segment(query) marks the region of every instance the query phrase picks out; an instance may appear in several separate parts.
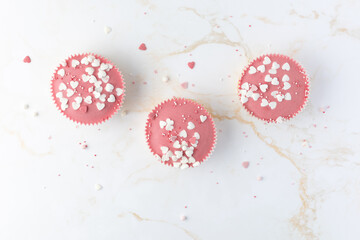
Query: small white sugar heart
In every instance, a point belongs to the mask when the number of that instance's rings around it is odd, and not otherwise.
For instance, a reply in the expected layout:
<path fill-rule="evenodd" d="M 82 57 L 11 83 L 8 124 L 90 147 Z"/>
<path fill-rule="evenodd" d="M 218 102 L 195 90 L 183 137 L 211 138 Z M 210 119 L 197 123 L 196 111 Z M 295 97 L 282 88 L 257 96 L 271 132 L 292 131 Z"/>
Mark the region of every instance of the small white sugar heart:
<path fill-rule="evenodd" d="M 176 151 L 174 152 L 177 159 L 181 158 L 183 156 L 183 152 L 181 151 Z"/>
<path fill-rule="evenodd" d="M 98 59 L 94 59 L 92 62 L 92 66 L 95 67 L 99 67 L 100 65 L 100 60 Z"/>
<path fill-rule="evenodd" d="M 116 95 L 119 96 L 123 94 L 123 89 L 119 88 L 116 88 Z"/>
<path fill-rule="evenodd" d="M 165 146 L 161 146 L 160 148 L 163 154 L 166 154 L 169 150 L 169 148 Z"/>
<path fill-rule="evenodd" d="M 174 148 L 180 148 L 181 146 L 178 140 L 176 140 L 173 145 Z"/>
<path fill-rule="evenodd" d="M 244 96 L 243 97 L 242 95 L 240 100 L 243 104 L 247 102 L 248 100 L 248 98 Z"/>
<path fill-rule="evenodd" d="M 250 66 L 249 71 L 248 70 L 249 74 L 255 74 L 257 70 L 256 69 L 254 66 Z"/>
<path fill-rule="evenodd" d="M 91 75 L 87 78 L 89 79 L 89 83 L 95 83 L 97 80 L 95 76 L 93 75 Z"/>
<path fill-rule="evenodd" d="M 280 102 L 282 102 L 283 98 L 284 100 L 284 95 L 280 94 L 279 94 L 277 95 L 276 96 L 277 100 Z"/>
<path fill-rule="evenodd" d="M 83 57 L 85 58 L 81 59 L 81 63 L 85 65 L 88 65 L 89 63 L 88 58 L 87 57 Z"/>
<path fill-rule="evenodd" d="M 271 84 L 274 85 L 279 85 L 279 82 L 277 78 L 276 77 L 272 79 Z"/>
<path fill-rule="evenodd" d="M 70 81 L 70 85 L 74 90 L 79 84 L 79 82 L 75 81 Z"/>
<path fill-rule="evenodd" d="M 283 90 L 284 88 L 284 90 L 288 90 L 291 86 L 290 83 L 286 82 L 284 82 Z"/>
<path fill-rule="evenodd" d="M 266 75 L 264 80 L 266 81 L 264 82 L 271 82 L 272 78 L 271 79 L 270 75 Z"/>
<path fill-rule="evenodd" d="M 112 84 L 108 83 L 107 83 L 105 87 L 105 90 L 108 92 L 113 92 L 111 91 L 115 88 L 114 87 Z"/>
<path fill-rule="evenodd" d="M 195 127 L 194 123 L 190 122 L 188 122 L 187 129 L 191 130 L 195 128 Z"/>
<path fill-rule="evenodd" d="M 103 89 L 102 87 L 95 87 L 95 92 L 101 93 Z"/>
<path fill-rule="evenodd" d="M 80 108 L 80 104 L 76 102 L 72 102 L 72 107 L 75 111 L 76 110 Z"/>
<path fill-rule="evenodd" d="M 88 104 L 91 104 L 92 102 L 92 97 L 90 96 L 88 96 L 84 98 L 84 102 Z"/>
<path fill-rule="evenodd" d="M 179 168 L 183 169 L 184 164 L 188 165 L 185 163 L 188 163 L 188 158 L 184 156 L 182 157 L 180 162 L 182 163 L 182 166 Z"/>
<path fill-rule="evenodd" d="M 102 70 L 99 70 L 98 73 L 98 77 L 100 78 L 104 78 L 106 76 L 106 72 Z"/>
<path fill-rule="evenodd" d="M 276 98 L 276 96 L 278 93 L 278 91 L 274 91 L 270 93 L 272 94 L 271 95 Z"/>
<path fill-rule="evenodd" d="M 73 59 L 71 64 L 73 68 L 74 68 L 80 64 L 80 62 L 78 60 L 74 59 Z"/>
<path fill-rule="evenodd" d="M 112 93 L 108 98 L 107 101 L 110 102 L 115 102 L 115 97 Z"/>
<path fill-rule="evenodd" d="M 94 91 L 94 87 L 89 87 L 88 90 L 89 94 L 90 93 Z"/>
<path fill-rule="evenodd" d="M 283 119 L 280 115 L 276 120 L 277 123 L 282 123 L 283 121 Z"/>
<path fill-rule="evenodd" d="M 276 74 L 277 72 L 277 70 L 272 68 L 272 70 L 271 68 L 268 72 L 271 74 Z"/>
<path fill-rule="evenodd" d="M 87 61 L 90 63 L 94 61 L 95 57 L 93 55 L 89 55 L 87 58 Z"/>
<path fill-rule="evenodd" d="M 191 156 L 193 155 L 193 151 L 191 150 L 186 150 L 185 152 L 186 156 L 190 157 Z"/>
<path fill-rule="evenodd" d="M 60 98 L 60 102 L 63 104 L 67 104 L 68 103 L 68 99 L 66 98 Z"/>
<path fill-rule="evenodd" d="M 65 90 L 67 89 L 66 85 L 64 83 L 60 83 L 59 88 L 60 91 Z"/>
<path fill-rule="evenodd" d="M 160 119 L 159 125 L 161 126 L 159 127 L 163 129 L 166 125 L 166 122 L 161 120 Z"/>
<path fill-rule="evenodd" d="M 92 75 L 94 72 L 94 68 L 90 67 L 88 67 L 84 70 L 86 71 L 88 75 Z"/>
<path fill-rule="evenodd" d="M 287 63 L 283 64 L 282 69 L 288 71 L 290 70 L 290 65 L 286 62 Z"/>
<path fill-rule="evenodd" d="M 94 84 L 95 88 L 100 88 L 102 83 L 101 81 L 96 81 Z"/>
<path fill-rule="evenodd" d="M 58 92 L 57 94 L 56 92 L 56 97 L 59 98 L 63 98 L 63 93 L 62 92 Z"/>
<path fill-rule="evenodd" d="M 282 79 L 283 82 L 286 82 L 290 80 L 289 76 L 286 74 L 285 73 Z"/>
<path fill-rule="evenodd" d="M 200 121 L 203 122 L 207 120 L 207 116 L 203 115 L 200 115 Z"/>
<path fill-rule="evenodd" d="M 261 72 L 262 73 L 266 72 L 265 71 L 265 66 L 263 65 L 261 65 L 257 67 L 257 70 Z"/>
<path fill-rule="evenodd" d="M 248 91 L 245 96 L 249 98 L 250 97 L 252 97 L 253 93 L 252 91 Z"/>
<path fill-rule="evenodd" d="M 68 107 L 68 104 L 61 104 L 61 108 L 64 112 Z"/>
<path fill-rule="evenodd" d="M 197 139 L 200 139 L 200 136 L 198 132 L 195 132 L 193 136 L 194 137 Z"/>
<path fill-rule="evenodd" d="M 258 90 L 258 89 L 256 85 L 252 85 L 250 89 L 250 91 L 254 92 L 254 91 Z"/>
<path fill-rule="evenodd" d="M 109 64 L 107 64 L 108 68 L 108 71 L 112 69 L 113 67 L 113 65 Z"/>
<path fill-rule="evenodd" d="M 105 63 L 101 63 L 100 68 L 100 70 L 104 70 L 104 71 L 108 69 L 108 65 Z"/>
<path fill-rule="evenodd" d="M 191 166 L 196 167 L 200 165 L 200 162 L 198 161 L 192 164 L 194 165 Z"/>
<path fill-rule="evenodd" d="M 60 66 L 66 67 L 67 65 L 67 63 L 64 59 L 60 64 L 62 65 Z"/>
<path fill-rule="evenodd" d="M 253 100 L 256 101 L 259 99 L 260 95 L 259 93 L 254 93 L 252 96 Z"/>
<path fill-rule="evenodd" d="M 57 72 L 57 74 L 61 76 L 62 77 L 64 77 L 65 73 L 65 70 L 63 69 L 59 69 Z"/>
<path fill-rule="evenodd" d="M 101 95 L 100 92 L 98 92 L 94 91 L 93 93 L 94 97 L 98 99 L 100 96 Z"/>
<path fill-rule="evenodd" d="M 181 130 L 183 131 L 180 131 L 179 136 L 185 138 L 187 137 L 187 132 L 185 130 Z"/>
<path fill-rule="evenodd" d="M 271 62 L 270 58 L 266 56 L 263 61 L 263 64 L 266 65 L 270 64 Z"/>
<path fill-rule="evenodd" d="M 247 90 L 242 89 L 239 91 L 241 96 L 245 96 L 247 92 Z"/>
<path fill-rule="evenodd" d="M 100 101 L 105 102 L 106 100 L 106 94 L 101 94 L 101 96 L 99 98 Z"/>
<path fill-rule="evenodd" d="M 267 106 L 269 104 L 267 100 L 266 99 L 262 99 L 260 106 L 263 107 Z"/>
<path fill-rule="evenodd" d="M 195 163 L 195 161 L 196 161 L 194 157 L 192 157 L 192 156 L 188 158 L 190 164 L 191 163 Z"/>
<path fill-rule="evenodd" d="M 79 96 L 74 99 L 76 103 L 80 104 L 82 101 L 83 100 L 81 96 Z"/>
<path fill-rule="evenodd" d="M 249 90 L 250 89 L 249 84 L 250 83 L 246 82 L 242 84 L 241 88 L 247 90 Z"/>
<path fill-rule="evenodd" d="M 85 74 L 83 74 L 82 77 L 83 82 L 88 82 L 89 80 L 89 76 Z"/>
<path fill-rule="evenodd" d="M 272 69 L 277 69 L 281 66 L 276 62 L 273 62 L 272 67 Z"/>
<path fill-rule="evenodd" d="M 269 106 L 271 109 L 275 109 L 277 104 L 276 102 L 271 102 L 270 101 Z"/>
<path fill-rule="evenodd" d="M 103 103 L 97 102 L 96 105 L 98 110 L 101 111 L 103 108 L 104 110 L 105 104 Z"/>
<path fill-rule="evenodd" d="M 267 88 L 268 90 L 268 85 L 266 84 L 262 84 L 260 85 L 260 89 L 262 92 L 266 92 Z"/>
<path fill-rule="evenodd" d="M 109 81 L 110 77 L 107 75 L 104 77 L 100 79 L 105 83 L 107 83 Z"/>
<path fill-rule="evenodd" d="M 286 93 L 285 96 L 285 100 L 291 100 L 291 94 L 290 93 Z"/>
<path fill-rule="evenodd" d="M 75 92 L 71 89 L 67 89 L 67 97 L 71 97 L 74 93 Z"/>

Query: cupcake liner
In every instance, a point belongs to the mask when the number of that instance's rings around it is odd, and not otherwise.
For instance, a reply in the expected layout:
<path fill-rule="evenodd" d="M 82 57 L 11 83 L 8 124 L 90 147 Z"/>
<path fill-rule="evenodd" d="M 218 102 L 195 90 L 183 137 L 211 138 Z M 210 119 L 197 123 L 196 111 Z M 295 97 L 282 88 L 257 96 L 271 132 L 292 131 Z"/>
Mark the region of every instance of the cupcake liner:
<path fill-rule="evenodd" d="M 310 83 L 308 75 L 306 73 L 305 69 L 295 60 L 285 55 L 273 53 L 269 53 L 271 54 L 264 54 L 254 59 L 244 67 L 240 78 L 238 82 L 237 90 L 239 98 L 240 100 L 241 96 L 241 92 L 240 94 L 241 87 L 241 83 L 242 79 L 252 64 L 258 60 L 266 56 L 271 57 L 281 57 L 291 61 L 299 68 L 301 73 L 303 73 L 305 77 L 306 77 L 304 82 L 305 82 L 307 89 L 305 89 L 305 93 L 304 102 L 300 107 L 295 113 L 293 113 L 291 117 L 287 118 L 282 117 L 282 118 L 281 122 L 279 121 L 266 119 L 256 116 L 242 103 L 241 103 L 248 114 L 256 118 L 266 122 L 268 123 L 283 123 L 288 121 L 292 119 L 296 116 L 301 112 L 302 112 L 305 107 L 308 103 L 308 99 L 310 94 Z"/>
<path fill-rule="evenodd" d="M 148 147 L 153 155 L 156 156 L 157 154 L 155 153 L 150 145 L 150 138 L 148 134 L 149 133 L 152 126 L 151 125 L 152 118 L 161 107 L 162 105 L 175 100 L 177 101 L 181 101 L 190 102 L 196 105 L 195 107 L 199 107 L 203 109 L 207 115 L 208 117 L 207 121 L 210 121 L 211 126 L 213 134 L 214 137 L 212 141 L 211 146 L 206 155 L 200 160 L 195 160 L 201 164 L 197 166 L 195 167 L 198 167 L 204 162 L 208 160 L 212 154 L 216 145 L 217 141 L 217 137 L 215 123 L 214 123 L 212 115 L 208 112 L 204 106 L 191 99 L 172 97 L 174 98 L 168 99 L 163 101 L 157 105 L 155 107 L 148 115 L 148 116 L 145 127 L 145 136 Z M 172 163 L 172 161 L 162 161 L 160 158 L 159 161 L 165 165 L 170 167 L 174 167 Z M 193 164 L 191 164 L 190 168 L 194 168 Z"/>
<path fill-rule="evenodd" d="M 91 125 L 95 125 L 100 124 L 106 121 L 112 117 L 120 109 L 125 99 L 126 93 L 126 83 L 121 72 L 115 64 L 109 60 L 97 54 L 96 54 L 88 52 L 87 53 L 77 54 L 72 54 L 63 61 L 67 61 L 75 57 L 82 56 L 86 56 L 91 55 L 98 59 L 102 61 L 106 61 L 112 65 L 119 75 L 121 79 L 123 87 L 122 86 L 123 92 L 121 96 L 117 96 L 117 99 L 121 98 L 120 99 L 115 105 L 114 110 L 109 115 L 105 116 L 98 121 L 92 122 L 84 122 L 74 118 L 73 118 L 64 112 L 56 102 L 56 94 L 54 90 L 54 84 L 57 74 L 58 70 L 63 67 L 60 62 L 54 71 L 50 84 L 50 88 L 53 102 L 60 113 L 68 119 L 78 124 Z"/>

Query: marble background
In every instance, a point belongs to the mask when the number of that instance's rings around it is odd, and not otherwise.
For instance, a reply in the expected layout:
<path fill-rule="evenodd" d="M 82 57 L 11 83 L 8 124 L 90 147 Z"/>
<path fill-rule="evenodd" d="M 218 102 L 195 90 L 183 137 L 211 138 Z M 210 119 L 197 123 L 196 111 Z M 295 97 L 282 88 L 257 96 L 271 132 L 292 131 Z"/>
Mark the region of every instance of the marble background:
<path fill-rule="evenodd" d="M 352 0 L 290 1 L 286 0 L 264 1 L 177 1 L 155 0 L 120 1 L 111 0 L 55 1 L 36 0 L 30 1 L 3 1 L 0 10 L 1 47 L 0 70 L 0 239 L 32 239 L 36 240 L 59 239 L 93 240 L 98 239 L 192 239 L 196 240 L 217 239 L 322 239 L 331 240 L 360 239 L 360 113 L 358 93 L 360 86 L 359 68 L 360 62 L 360 1 Z M 98 126 L 79 126 L 69 121 L 58 112 L 51 100 L 49 85 L 52 73 L 61 60 L 72 53 L 93 52 L 109 58 L 123 71 L 127 85 L 127 97 L 122 110 L 108 122 Z M 157 103 L 171 96 L 180 96 L 194 99 L 205 105 L 214 117 L 218 132 L 218 143 L 212 157 L 200 167 L 181 171 L 163 166 L 151 156 L 144 139 L 144 126 L 147 114 Z M 264 53 L 284 53 L 296 59 L 305 67 L 311 79 L 311 90 L 309 102 L 305 110 L 291 121 L 280 125 L 265 124 L 249 116 L 240 105 L 236 93 L 236 84 L 243 67 L 253 58 Z M 141 42 L 147 45 L 147 51 L 137 50 Z M 186 64 L 191 61 L 197 62 L 192 71 Z M 28 54 L 33 61 L 27 64 L 22 61 Z M 109 35 L 104 32 L 105 26 L 113 28 Z M 94 189 L 96 183 L 104 187 L 99 192 Z M 85 141 L 88 149 L 82 149 L 79 143 Z M 183 82 L 189 82 L 188 90 L 181 87 Z M 242 167 L 243 161 L 250 161 L 247 169 Z M 162 80 L 166 75 L 170 80 L 166 84 Z M 182 215 L 188 218 L 184 221 L 179 220 Z"/>

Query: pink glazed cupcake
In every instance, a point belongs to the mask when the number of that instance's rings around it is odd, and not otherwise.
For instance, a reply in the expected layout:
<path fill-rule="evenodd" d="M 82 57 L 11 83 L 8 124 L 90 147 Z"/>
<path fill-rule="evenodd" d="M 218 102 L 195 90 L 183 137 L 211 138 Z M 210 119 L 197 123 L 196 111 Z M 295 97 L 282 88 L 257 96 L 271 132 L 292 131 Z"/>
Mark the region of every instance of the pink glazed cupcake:
<path fill-rule="evenodd" d="M 303 109 L 307 101 L 309 93 L 309 81 L 304 69 L 294 60 L 286 56 L 277 54 L 268 54 L 259 57 L 252 61 L 245 69 L 239 81 L 238 89 L 241 102 L 249 113 L 254 116 L 267 122 L 282 122 L 291 119 Z"/>
<path fill-rule="evenodd" d="M 55 72 L 51 84 L 51 90 L 54 102 L 59 110 L 68 118 L 75 122 L 83 124 L 98 124 L 112 117 L 121 106 L 124 98 L 125 84 L 120 72 L 111 62 L 104 58 L 95 54 L 90 54 L 86 53 L 72 56 L 62 62 Z"/>
<path fill-rule="evenodd" d="M 216 140 L 216 131 L 214 123 L 211 116 L 204 107 L 192 100 L 175 97 L 165 101 L 155 107 L 148 117 L 145 130 L 147 143 L 151 151 L 158 160 L 166 165 L 182 169 L 199 166 L 202 163 L 209 157 L 214 148 Z"/>

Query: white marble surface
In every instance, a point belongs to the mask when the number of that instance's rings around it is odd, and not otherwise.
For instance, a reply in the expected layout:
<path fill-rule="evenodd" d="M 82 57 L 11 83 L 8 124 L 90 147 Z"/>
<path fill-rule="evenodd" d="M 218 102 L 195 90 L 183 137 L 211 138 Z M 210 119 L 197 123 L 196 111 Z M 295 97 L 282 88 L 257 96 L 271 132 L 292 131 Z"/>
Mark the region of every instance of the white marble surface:
<path fill-rule="evenodd" d="M 56 239 L 94 240 L 99 239 L 197 239 L 323 239 L 330 240 L 359 239 L 360 233 L 360 144 L 359 105 L 360 2 L 355 0 L 339 1 L 290 1 L 286 0 L 266 1 L 168 1 L 164 0 L 114 1 L 87 0 L 81 1 L 2 1 L 0 12 L 1 46 L 0 69 L 0 239 Z M 127 96 L 123 109 L 129 112 L 124 117 L 120 112 L 108 122 L 96 127 L 77 126 L 58 113 L 50 97 L 49 82 L 55 66 L 71 53 L 94 52 L 113 60 L 123 72 L 127 83 Z M 212 113 L 218 129 L 218 144 L 211 159 L 198 168 L 181 171 L 166 167 L 155 161 L 149 152 L 144 140 L 144 126 L 147 114 L 159 101 L 175 95 L 192 98 L 205 105 Z M 283 53 L 296 59 L 306 68 L 311 80 L 311 91 L 309 103 L 305 110 L 290 122 L 280 125 L 266 125 L 248 116 L 238 101 L 235 88 L 242 69 L 252 57 L 269 52 Z M 33 59 L 29 65 L 21 62 L 27 54 Z M 195 61 L 197 66 L 191 71 L 187 66 L 188 61 Z M 138 47 L 143 41 L 149 50 L 139 52 Z M 248 170 L 242 167 L 243 160 L 251 162 Z M 84 150 L 78 144 L 85 140 L 89 148 Z M 104 34 L 104 26 L 112 27 L 112 33 Z M 182 82 L 189 82 L 189 89 L 180 88 Z M 104 188 L 96 192 L 94 184 L 101 184 Z M 164 76 L 170 76 L 168 84 L 161 81 Z M 179 220 L 182 214 L 188 217 L 186 221 Z M 262 176 L 264 181 L 258 181 L 257 176 Z"/>

